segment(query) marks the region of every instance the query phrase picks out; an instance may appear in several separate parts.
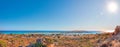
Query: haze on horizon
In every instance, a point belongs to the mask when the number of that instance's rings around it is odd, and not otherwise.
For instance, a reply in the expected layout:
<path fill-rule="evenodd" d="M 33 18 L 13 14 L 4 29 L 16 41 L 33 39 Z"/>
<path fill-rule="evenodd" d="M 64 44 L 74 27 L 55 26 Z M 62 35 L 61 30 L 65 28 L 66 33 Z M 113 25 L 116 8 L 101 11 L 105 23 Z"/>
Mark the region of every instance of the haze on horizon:
<path fill-rule="evenodd" d="M 120 4 L 120 0 L 0 0 L 0 30 L 111 30 L 115 28 L 115 26 L 120 25 L 120 10 L 119 8 Z"/>

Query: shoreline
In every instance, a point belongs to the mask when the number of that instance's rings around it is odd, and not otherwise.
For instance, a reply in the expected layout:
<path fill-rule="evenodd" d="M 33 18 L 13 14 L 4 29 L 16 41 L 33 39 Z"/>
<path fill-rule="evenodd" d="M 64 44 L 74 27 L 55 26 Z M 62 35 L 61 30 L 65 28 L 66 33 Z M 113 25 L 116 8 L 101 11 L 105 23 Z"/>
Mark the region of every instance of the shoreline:
<path fill-rule="evenodd" d="M 56 35 L 60 34 L 61 35 L 77 35 L 90 34 L 99 34 L 104 33 L 106 32 L 96 31 L 4 31 L 0 32 L 0 34 L 37 34 L 50 35 L 54 35 L 52 34 Z"/>

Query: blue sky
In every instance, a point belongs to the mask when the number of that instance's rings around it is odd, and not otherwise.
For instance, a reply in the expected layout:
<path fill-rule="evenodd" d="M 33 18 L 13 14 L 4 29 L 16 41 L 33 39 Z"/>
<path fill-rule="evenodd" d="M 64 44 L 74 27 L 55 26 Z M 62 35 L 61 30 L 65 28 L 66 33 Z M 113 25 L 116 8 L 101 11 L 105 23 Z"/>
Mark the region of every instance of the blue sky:
<path fill-rule="evenodd" d="M 109 13 L 106 9 L 106 2 L 108 2 L 108 0 L 0 0 L 0 30 L 79 30 L 96 29 L 102 30 L 104 29 L 109 30 L 114 29 L 116 25 L 120 25 L 120 16 L 119 12 L 116 14 Z M 117 0 L 118 6 L 120 1 L 118 1 Z"/>

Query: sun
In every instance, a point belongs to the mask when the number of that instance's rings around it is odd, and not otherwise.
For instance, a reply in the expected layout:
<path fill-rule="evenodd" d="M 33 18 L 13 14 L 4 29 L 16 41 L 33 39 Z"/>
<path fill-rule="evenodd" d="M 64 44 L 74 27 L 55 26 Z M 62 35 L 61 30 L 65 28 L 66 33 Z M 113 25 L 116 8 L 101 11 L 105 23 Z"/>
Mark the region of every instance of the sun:
<path fill-rule="evenodd" d="M 117 2 L 113 1 L 111 1 L 107 3 L 107 10 L 112 13 L 117 13 L 118 9 L 118 5 Z"/>

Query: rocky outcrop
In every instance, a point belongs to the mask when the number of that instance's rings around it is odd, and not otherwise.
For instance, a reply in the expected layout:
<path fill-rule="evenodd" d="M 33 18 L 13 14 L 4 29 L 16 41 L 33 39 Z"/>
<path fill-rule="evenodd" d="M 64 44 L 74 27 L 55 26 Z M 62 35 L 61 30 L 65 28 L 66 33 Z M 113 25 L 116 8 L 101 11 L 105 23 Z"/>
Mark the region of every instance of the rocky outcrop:
<path fill-rule="evenodd" d="M 115 28 L 115 32 L 114 30 L 113 35 L 117 35 L 120 34 L 120 26 L 118 26 Z"/>
<path fill-rule="evenodd" d="M 109 38 L 104 41 L 97 46 L 98 47 L 120 47 L 120 26 L 118 26 L 114 29 L 116 30 L 112 33 L 112 37 Z"/>

